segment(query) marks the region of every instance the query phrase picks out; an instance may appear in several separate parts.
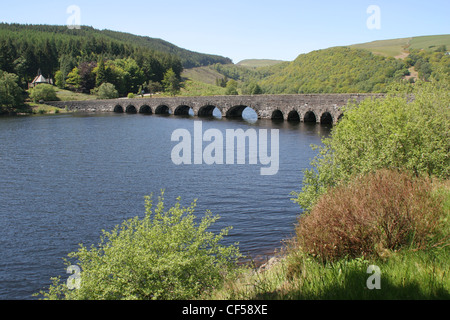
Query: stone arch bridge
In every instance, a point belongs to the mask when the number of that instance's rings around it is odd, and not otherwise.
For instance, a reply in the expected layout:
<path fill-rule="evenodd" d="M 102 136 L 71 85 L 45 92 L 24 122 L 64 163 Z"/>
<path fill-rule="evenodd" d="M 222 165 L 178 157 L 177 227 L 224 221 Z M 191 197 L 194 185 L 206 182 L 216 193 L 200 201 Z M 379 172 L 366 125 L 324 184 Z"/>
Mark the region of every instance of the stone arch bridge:
<path fill-rule="evenodd" d="M 380 97 L 380 94 L 300 94 L 296 95 L 265 95 L 243 96 L 214 96 L 159 98 L 161 97 L 126 99 L 45 102 L 55 107 L 66 108 L 71 111 L 90 112 L 110 112 L 136 114 L 135 113 L 147 114 L 192 115 L 200 117 L 212 116 L 215 109 L 219 110 L 223 117 L 231 118 L 242 117 L 242 111 L 248 107 L 255 111 L 259 119 L 275 119 L 293 121 L 324 123 L 336 123 L 342 115 L 342 107 L 353 101 L 357 103 L 369 97 Z"/>

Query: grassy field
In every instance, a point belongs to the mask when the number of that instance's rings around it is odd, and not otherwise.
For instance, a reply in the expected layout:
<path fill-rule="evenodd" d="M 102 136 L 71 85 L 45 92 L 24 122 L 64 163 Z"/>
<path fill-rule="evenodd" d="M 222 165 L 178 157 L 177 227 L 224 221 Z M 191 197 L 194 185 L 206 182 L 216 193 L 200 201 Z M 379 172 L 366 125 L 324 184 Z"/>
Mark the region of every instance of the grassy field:
<path fill-rule="evenodd" d="M 415 49 L 431 49 L 442 45 L 446 45 L 448 50 L 450 49 L 450 35 L 436 35 L 432 36 L 424 36 L 407 38 L 403 38 L 387 40 L 382 40 L 359 44 L 355 44 L 350 46 L 355 48 L 364 49 L 371 51 L 372 53 L 386 56 L 397 57 L 401 56 L 408 48 Z"/>
<path fill-rule="evenodd" d="M 205 67 L 200 67 L 196 68 L 186 69 L 181 74 L 182 78 L 189 79 L 195 81 L 201 82 L 212 85 L 215 85 L 216 81 L 216 79 L 222 79 L 224 76 L 215 70 L 207 66 Z"/>
<path fill-rule="evenodd" d="M 368 50 L 375 54 L 394 57 L 401 55 L 405 50 L 408 46 L 412 38 L 401 38 L 399 39 L 385 40 L 375 41 L 367 43 L 351 45 L 350 47 Z"/>
<path fill-rule="evenodd" d="M 245 59 L 247 60 L 243 60 L 236 64 L 236 65 L 245 67 L 252 68 L 267 67 L 275 65 L 286 61 L 267 59 Z"/>
<path fill-rule="evenodd" d="M 450 34 L 446 35 L 442 35 L 428 36 L 416 37 L 412 38 L 409 44 L 411 49 L 431 49 L 444 45 L 447 47 L 447 51 L 450 51 Z"/>
<path fill-rule="evenodd" d="M 62 89 L 55 87 L 54 87 L 56 91 L 57 97 L 62 101 L 70 101 L 79 100 L 77 101 L 90 100 L 96 99 L 98 98 L 94 95 L 85 94 L 81 93 L 77 93 L 69 90 Z"/>

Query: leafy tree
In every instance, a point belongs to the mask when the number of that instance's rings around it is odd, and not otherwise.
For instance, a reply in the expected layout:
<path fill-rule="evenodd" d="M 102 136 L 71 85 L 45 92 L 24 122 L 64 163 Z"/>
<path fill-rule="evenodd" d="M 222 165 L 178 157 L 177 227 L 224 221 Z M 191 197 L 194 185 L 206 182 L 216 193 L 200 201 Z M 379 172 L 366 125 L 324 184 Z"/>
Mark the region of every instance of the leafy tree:
<path fill-rule="evenodd" d="M 228 77 L 225 76 L 225 77 L 220 78 L 216 78 L 216 86 L 218 86 L 224 88 L 225 88 L 228 81 L 229 81 Z"/>
<path fill-rule="evenodd" d="M 60 88 L 63 89 L 65 88 L 65 78 L 63 74 L 59 69 L 55 74 L 55 85 Z"/>
<path fill-rule="evenodd" d="M 228 95 L 238 95 L 237 86 L 237 82 L 234 80 L 232 79 L 227 82 L 225 94 Z"/>
<path fill-rule="evenodd" d="M 58 100 L 56 93 L 56 92 L 53 86 L 49 84 L 40 84 L 30 90 L 30 97 L 34 102 L 38 102 L 42 100 L 45 101 L 54 101 Z"/>
<path fill-rule="evenodd" d="M 235 269 L 237 259 L 242 256 L 235 245 L 225 246 L 221 243 L 231 228 L 226 228 L 215 234 L 208 229 L 220 218 L 207 211 L 200 221 L 194 214 L 195 202 L 190 207 L 181 207 L 179 198 L 174 206 L 166 210 L 162 195 L 154 209 L 150 197 L 146 197 L 146 217 L 129 219 L 109 232 L 104 231 L 99 245 L 88 248 L 83 245 L 76 251 L 68 255 L 70 259 L 75 259 L 81 270 L 80 277 L 81 281 L 79 289 L 69 290 L 68 285 L 55 278 L 48 291 L 40 293 L 47 299 L 116 300 L 122 299 L 147 300 L 193 299 L 202 297 L 209 290 L 220 286 L 227 274 Z"/>
<path fill-rule="evenodd" d="M 96 95 L 100 99 L 115 99 L 119 97 L 119 94 L 114 85 L 106 82 L 102 84 L 98 88 L 94 89 L 92 93 Z"/>
<path fill-rule="evenodd" d="M 106 82 L 106 69 L 105 64 L 103 58 L 100 58 L 99 62 L 98 63 L 96 75 L 96 86 L 99 87 L 104 83 Z"/>
<path fill-rule="evenodd" d="M 80 74 L 79 75 L 79 70 L 76 66 L 75 68 L 73 68 L 71 72 L 68 74 L 66 82 L 72 90 L 74 90 L 79 91 L 80 89 L 82 80 Z"/>
<path fill-rule="evenodd" d="M 386 98 L 367 99 L 357 106 L 352 104 L 345 108 L 343 119 L 334 127 L 330 138 L 324 139 L 318 155 L 311 163 L 312 169 L 304 171 L 302 192 L 292 193 L 296 196 L 295 200 L 304 210 L 310 210 L 322 194 L 329 188 L 350 180 L 353 176 L 371 172 L 381 168 L 406 170 L 418 175 L 431 175 L 447 179 L 450 175 L 450 140 L 448 136 L 450 129 L 450 88 L 449 76 L 442 76 L 440 81 L 424 82 L 416 82 L 411 92 L 411 85 L 403 84 L 399 87 L 394 87 Z M 413 93 L 414 101 L 410 102 L 411 96 L 406 93 Z"/>
<path fill-rule="evenodd" d="M 166 92 L 170 93 L 171 95 L 175 95 L 179 92 L 181 87 L 179 78 L 176 76 L 175 72 L 171 69 L 169 69 L 165 74 L 162 83 L 164 87 Z"/>
<path fill-rule="evenodd" d="M 0 70 L 0 112 L 2 108 L 9 109 L 22 105 L 23 101 L 23 90 L 19 87 L 18 82 L 18 77 L 17 75 Z"/>
<path fill-rule="evenodd" d="M 254 81 L 251 82 L 244 86 L 243 90 L 243 94 L 252 95 L 256 95 L 261 94 L 263 93 L 261 87 Z"/>
<path fill-rule="evenodd" d="M 80 79 L 81 80 L 79 89 L 83 92 L 85 93 L 89 93 L 95 86 L 95 75 L 93 71 L 96 66 L 96 62 L 81 62 L 78 67 Z"/>
<path fill-rule="evenodd" d="M 158 92 L 162 91 L 162 87 L 161 83 L 152 81 L 153 80 L 149 80 L 148 82 L 144 84 L 144 88 L 146 88 L 150 94 L 154 94 Z"/>

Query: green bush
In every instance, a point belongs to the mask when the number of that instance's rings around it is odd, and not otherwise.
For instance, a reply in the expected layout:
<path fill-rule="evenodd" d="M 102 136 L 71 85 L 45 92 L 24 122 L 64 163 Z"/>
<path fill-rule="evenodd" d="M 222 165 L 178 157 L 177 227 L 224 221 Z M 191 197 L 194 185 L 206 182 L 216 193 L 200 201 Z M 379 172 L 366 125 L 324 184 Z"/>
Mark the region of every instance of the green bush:
<path fill-rule="evenodd" d="M 89 249 L 82 245 L 77 252 L 70 253 L 69 257 L 77 260 L 81 271 L 81 286 L 70 291 L 66 283 L 60 283 L 60 279 L 54 278 L 48 292 L 40 292 L 47 299 L 64 299 L 101 300 L 136 299 L 143 300 L 152 299 L 191 299 L 200 297 L 212 289 L 221 285 L 228 272 L 235 268 L 237 259 L 241 256 L 238 248 L 233 245 L 225 246 L 220 243 L 230 228 L 224 229 L 218 234 L 208 231 L 209 227 L 218 220 L 219 216 L 214 216 L 208 211 L 199 222 L 194 215 L 195 202 L 189 207 L 181 207 L 179 198 L 175 205 L 166 211 L 162 195 L 153 211 L 151 198 L 146 196 L 146 215 L 143 219 L 136 218 L 125 221 L 110 232 L 104 232 L 100 244 Z"/>
<path fill-rule="evenodd" d="M 30 96 L 30 97 L 34 102 L 38 102 L 42 100 L 45 101 L 57 101 L 58 99 L 56 93 L 56 92 L 53 86 L 49 84 L 40 84 L 35 87 L 31 89 Z"/>
<path fill-rule="evenodd" d="M 381 168 L 404 169 L 417 174 L 433 175 L 442 178 L 448 178 L 450 174 L 450 107 L 450 84 L 448 76 L 442 76 L 441 81 L 424 82 L 420 81 L 413 85 L 407 84 L 392 89 L 386 98 L 368 99 L 358 105 L 352 104 L 345 108 L 343 119 L 334 127 L 330 137 L 323 140 L 323 144 L 317 157 L 311 162 L 312 168 L 304 171 L 302 191 L 293 193 L 297 198 L 293 199 L 305 210 L 311 210 L 321 195 L 325 193 L 327 189 L 349 180 L 354 176 L 374 171 Z M 414 100 L 409 102 L 413 94 Z"/>
<path fill-rule="evenodd" d="M 132 93 L 128 93 L 127 97 L 130 99 L 136 98 L 134 97 L 136 96 Z"/>
<path fill-rule="evenodd" d="M 119 94 L 114 85 L 110 83 L 102 83 L 98 88 L 94 89 L 93 95 L 94 93 L 100 99 L 115 99 L 119 97 Z"/>

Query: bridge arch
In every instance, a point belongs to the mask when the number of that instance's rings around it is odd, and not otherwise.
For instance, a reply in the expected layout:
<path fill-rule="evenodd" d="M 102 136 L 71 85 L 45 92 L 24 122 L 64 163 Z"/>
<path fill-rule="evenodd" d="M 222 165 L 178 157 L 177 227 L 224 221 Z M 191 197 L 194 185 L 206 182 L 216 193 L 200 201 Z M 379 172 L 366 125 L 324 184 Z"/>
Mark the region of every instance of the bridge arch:
<path fill-rule="evenodd" d="M 142 105 L 139 109 L 139 113 L 144 114 L 152 114 L 152 110 L 150 106 L 146 105 Z"/>
<path fill-rule="evenodd" d="M 258 113 L 257 110 L 256 110 L 250 106 L 244 105 L 235 105 L 227 110 L 226 115 L 226 117 L 233 118 L 242 118 L 243 116 L 244 111 L 249 114 L 256 114 L 256 117 L 258 117 Z"/>
<path fill-rule="evenodd" d="M 312 111 L 307 111 L 304 116 L 303 118 L 303 122 L 315 123 L 317 122 L 317 118 L 316 114 Z"/>
<path fill-rule="evenodd" d="M 170 113 L 170 108 L 166 105 L 159 105 L 155 110 L 155 114 L 165 115 L 169 115 Z"/>
<path fill-rule="evenodd" d="M 136 114 L 137 112 L 137 110 L 135 106 L 133 105 L 128 105 L 126 108 L 125 112 L 129 114 Z"/>
<path fill-rule="evenodd" d="M 290 111 L 288 115 L 288 119 L 286 120 L 290 121 L 295 122 L 300 122 L 300 117 L 299 113 L 295 110 L 291 110 L 293 111 Z"/>
<path fill-rule="evenodd" d="M 323 113 L 320 118 L 320 123 L 323 124 L 333 124 L 333 118 L 330 112 L 327 111 Z"/>
<path fill-rule="evenodd" d="M 226 113 L 226 117 L 231 118 L 238 118 L 242 117 L 243 110 L 244 111 L 247 107 L 248 106 L 241 105 L 237 105 L 237 106 L 230 107 Z"/>
<path fill-rule="evenodd" d="M 189 106 L 185 105 L 181 105 L 177 107 L 174 112 L 174 115 L 180 115 L 189 116 L 191 111 L 192 111 L 193 114 L 193 109 Z"/>
<path fill-rule="evenodd" d="M 220 110 L 214 105 L 210 104 L 209 104 L 201 107 L 198 112 L 198 116 L 201 117 L 213 117 L 214 115 L 214 111 L 217 110 L 221 114 Z"/>
<path fill-rule="evenodd" d="M 271 119 L 274 120 L 284 120 L 284 117 L 283 112 L 278 109 L 277 109 L 272 112 L 272 114 Z"/>
<path fill-rule="evenodd" d="M 124 113 L 124 110 L 122 106 L 121 105 L 117 105 L 115 106 L 113 111 L 116 113 Z"/>

